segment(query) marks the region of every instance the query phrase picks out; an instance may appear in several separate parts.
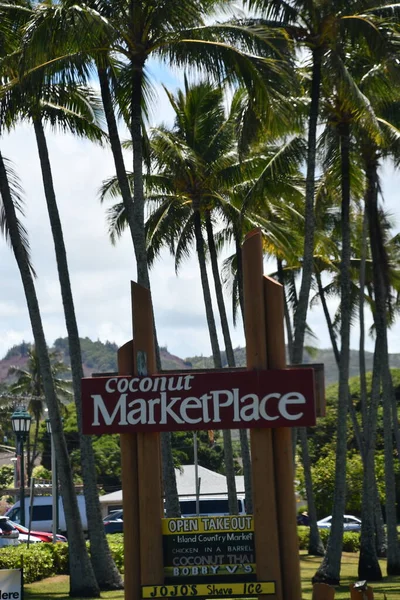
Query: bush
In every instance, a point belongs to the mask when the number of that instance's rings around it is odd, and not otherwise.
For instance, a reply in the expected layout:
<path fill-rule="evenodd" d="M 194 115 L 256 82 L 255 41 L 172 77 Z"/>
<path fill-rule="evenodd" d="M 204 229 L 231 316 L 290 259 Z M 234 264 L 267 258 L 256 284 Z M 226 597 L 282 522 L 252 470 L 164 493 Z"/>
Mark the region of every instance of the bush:
<path fill-rule="evenodd" d="M 343 538 L 343 542 L 342 551 L 347 552 L 358 552 L 360 549 L 360 534 L 356 532 L 344 532 Z M 307 550 L 309 543 L 309 527 L 302 526 L 298 526 L 299 550 Z M 322 543 L 326 546 L 329 538 L 330 530 L 328 529 L 320 529 L 319 531 Z"/>
<path fill-rule="evenodd" d="M 115 562 L 118 569 L 121 573 L 124 573 L 124 551 L 123 538 L 123 534 L 111 534 L 106 536 L 108 541 L 112 556 Z"/>
<path fill-rule="evenodd" d="M 0 569 L 14 569 L 23 568 L 24 580 L 25 583 L 31 583 L 56 574 L 52 544 L 43 543 L 30 545 L 29 548 L 24 544 L 14 547 L 5 547 L 0 550 Z"/>

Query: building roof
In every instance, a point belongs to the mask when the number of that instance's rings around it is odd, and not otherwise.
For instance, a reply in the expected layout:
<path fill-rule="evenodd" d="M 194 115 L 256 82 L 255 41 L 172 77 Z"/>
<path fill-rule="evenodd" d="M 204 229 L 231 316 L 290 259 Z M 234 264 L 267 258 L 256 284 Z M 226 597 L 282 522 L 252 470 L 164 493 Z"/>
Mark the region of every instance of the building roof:
<path fill-rule="evenodd" d="M 227 494 L 227 488 L 226 477 L 223 475 L 200 466 L 198 468 L 198 474 L 200 481 L 200 495 L 221 494 Z M 196 491 L 195 484 L 195 465 L 184 465 L 179 469 L 175 469 L 178 492 L 179 496 L 195 495 Z M 122 503 L 122 489 L 108 494 L 104 495 L 99 498 L 101 503 Z M 237 493 L 244 493 L 244 476 L 235 476 Z"/>

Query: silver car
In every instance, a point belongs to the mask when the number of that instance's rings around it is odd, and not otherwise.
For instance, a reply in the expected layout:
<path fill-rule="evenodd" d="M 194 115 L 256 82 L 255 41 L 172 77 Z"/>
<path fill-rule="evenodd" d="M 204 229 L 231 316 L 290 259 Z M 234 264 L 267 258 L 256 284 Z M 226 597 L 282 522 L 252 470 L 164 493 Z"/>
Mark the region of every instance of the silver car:
<path fill-rule="evenodd" d="M 344 525 L 344 531 L 354 531 L 359 532 L 361 529 L 361 520 L 356 517 L 352 515 L 344 515 L 343 519 Z M 317 522 L 318 527 L 322 529 L 330 529 L 332 522 L 332 515 L 329 516 L 322 519 Z"/>

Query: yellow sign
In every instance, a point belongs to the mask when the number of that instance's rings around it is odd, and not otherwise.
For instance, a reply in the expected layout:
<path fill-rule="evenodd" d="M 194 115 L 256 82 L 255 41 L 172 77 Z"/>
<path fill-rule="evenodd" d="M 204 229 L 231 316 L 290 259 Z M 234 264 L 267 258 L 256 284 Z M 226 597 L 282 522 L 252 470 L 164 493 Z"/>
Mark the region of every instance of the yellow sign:
<path fill-rule="evenodd" d="M 203 584 L 172 585 L 156 586 L 142 586 L 142 599 L 162 598 L 183 597 L 203 597 L 208 598 L 224 596 L 228 598 L 235 597 L 255 597 L 259 595 L 275 595 L 275 582 L 248 582 L 244 583 L 225 583 Z"/>
<path fill-rule="evenodd" d="M 162 519 L 162 531 L 163 535 L 192 534 L 203 533 L 230 532 L 254 532 L 253 516 L 230 516 L 215 517 L 197 517 L 175 518 Z"/>
<path fill-rule="evenodd" d="M 245 574 L 246 575 L 251 575 L 256 573 L 256 563 L 249 564 L 239 565 L 235 564 L 205 565 L 200 567 L 194 566 L 175 567 L 171 566 L 164 566 L 164 573 L 165 577 L 209 576 L 220 576 Z"/>

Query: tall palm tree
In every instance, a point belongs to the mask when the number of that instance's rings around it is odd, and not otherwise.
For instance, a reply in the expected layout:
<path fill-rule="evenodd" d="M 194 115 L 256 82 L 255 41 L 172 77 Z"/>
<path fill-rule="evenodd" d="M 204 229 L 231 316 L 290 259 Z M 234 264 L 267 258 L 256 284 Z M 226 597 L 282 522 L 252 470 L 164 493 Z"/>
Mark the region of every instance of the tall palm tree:
<path fill-rule="evenodd" d="M 296 46 L 306 51 L 310 61 L 311 76 L 309 113 L 305 208 L 305 229 L 302 276 L 295 318 L 293 361 L 298 364 L 302 359 L 306 322 L 313 266 L 315 221 L 314 204 L 316 181 L 315 175 L 317 160 L 317 130 L 320 108 L 322 73 L 327 70 L 331 71 L 333 61 L 342 62 L 339 50 L 338 38 L 346 32 L 351 35 L 354 43 L 359 39 L 363 39 L 372 51 L 383 43 L 374 23 L 374 15 L 380 7 L 388 6 L 387 12 L 395 11 L 395 5 L 386 0 L 377 4 L 371 1 L 357 0 L 350 2 L 343 0 L 322 3 L 314 1 L 302 0 L 295 3 L 289 3 L 284 0 L 245 0 L 244 4 L 268 19 L 270 26 L 274 23 L 279 28 L 284 28 L 293 40 Z"/>
<path fill-rule="evenodd" d="M 356 125 L 359 124 L 375 138 L 380 134 L 369 102 L 360 90 L 351 74 L 352 62 L 345 50 L 354 42 L 352 38 L 342 37 L 334 64 L 337 70 L 335 93 L 331 92 L 331 83 L 327 82 L 328 90 L 326 105 L 329 112 L 328 117 L 329 129 L 337 139 L 337 151 L 340 167 L 341 197 L 341 248 L 340 281 L 341 288 L 340 351 L 338 417 L 336 456 L 335 493 L 333 512 L 333 522 L 326 555 L 315 577 L 330 582 L 339 581 L 341 553 L 340 548 L 343 532 L 343 515 L 345 508 L 345 473 L 346 451 L 346 432 L 349 390 L 348 386 L 349 368 L 349 354 L 351 315 L 351 238 L 350 207 L 352 176 L 358 162 L 350 160 L 351 147 Z M 380 30 L 381 38 L 386 38 L 383 26 Z M 375 27 L 379 28 L 379 21 L 375 19 Z"/>
<path fill-rule="evenodd" d="M 122 580 L 114 562 L 106 539 L 98 497 L 94 456 L 90 438 L 82 435 L 81 418 L 81 381 L 83 374 L 81 351 L 70 280 L 62 227 L 58 209 L 47 143 L 44 128 L 44 122 L 63 130 L 98 141 L 105 137 L 99 126 L 101 113 L 100 106 L 94 93 L 78 83 L 64 81 L 60 65 L 56 64 L 51 73 L 41 67 L 19 77 L 14 76 L 0 99 L 0 110 L 3 117 L 3 122 L 11 128 L 19 116 L 33 124 L 38 150 L 45 194 L 54 243 L 69 343 L 75 403 L 77 408 L 85 498 L 88 518 L 89 534 L 92 546 L 91 557 L 97 581 L 101 589 L 113 589 L 122 587 Z M 21 67 L 15 68 L 14 73 L 18 73 L 25 60 L 19 45 Z M 22 32 L 15 30 L 15 38 L 20 40 Z"/>
<path fill-rule="evenodd" d="M 39 424 L 44 412 L 44 393 L 38 358 L 34 347 L 28 350 L 28 360 L 26 369 L 14 366 L 9 367 L 8 374 L 17 378 L 15 382 L 8 387 L 11 394 L 15 394 L 29 396 L 27 409 L 33 416 L 35 420 L 35 432 L 31 458 L 28 462 L 28 481 L 30 479 L 35 460 L 37 457 L 37 451 L 39 428 Z M 55 351 L 49 354 L 52 367 L 52 373 L 55 389 L 58 397 L 60 401 L 68 402 L 72 400 L 71 381 L 59 376 L 65 376 L 69 369 L 59 358 Z"/>
<path fill-rule="evenodd" d="M 0 193 L 2 201 L 2 212 L 7 224 L 7 228 L 9 237 L 19 270 L 24 290 L 38 357 L 45 395 L 49 413 L 59 468 L 59 474 L 66 518 L 69 541 L 70 555 L 70 596 L 75 597 L 99 597 L 99 590 L 87 552 L 72 476 L 68 453 L 62 429 L 62 425 L 56 392 L 52 376 L 50 361 L 31 269 L 17 217 L 3 157 L 0 152 Z"/>
<path fill-rule="evenodd" d="M 22 279 L 34 336 L 36 349 L 46 401 L 49 411 L 60 470 L 60 481 L 66 512 L 67 524 L 70 540 L 71 564 L 71 578 L 70 585 L 71 595 L 98 595 L 99 591 L 89 559 L 83 533 L 66 445 L 62 429 L 58 403 L 51 370 L 51 365 L 46 344 L 28 255 L 24 246 L 24 232 L 17 221 L 13 197 L 5 162 L 0 155 L 0 192 L 2 200 L 2 219 L 7 228 Z M 0 132 L 12 122 L 11 114 L 16 108 L 10 101 L 10 97 L 16 98 L 10 91 L 15 89 L 12 84 L 19 75 L 18 61 L 20 54 L 20 28 L 24 25 L 31 14 L 30 7 L 24 4 L 4 4 L 1 9 L 1 31 L 8 43 L 2 44 L 2 52 L 7 51 L 2 56 L 2 84 L 0 90 L 1 105 Z M 17 103 L 17 109 L 22 110 L 22 103 Z M 12 24 L 9 28 L 6 24 Z"/>

